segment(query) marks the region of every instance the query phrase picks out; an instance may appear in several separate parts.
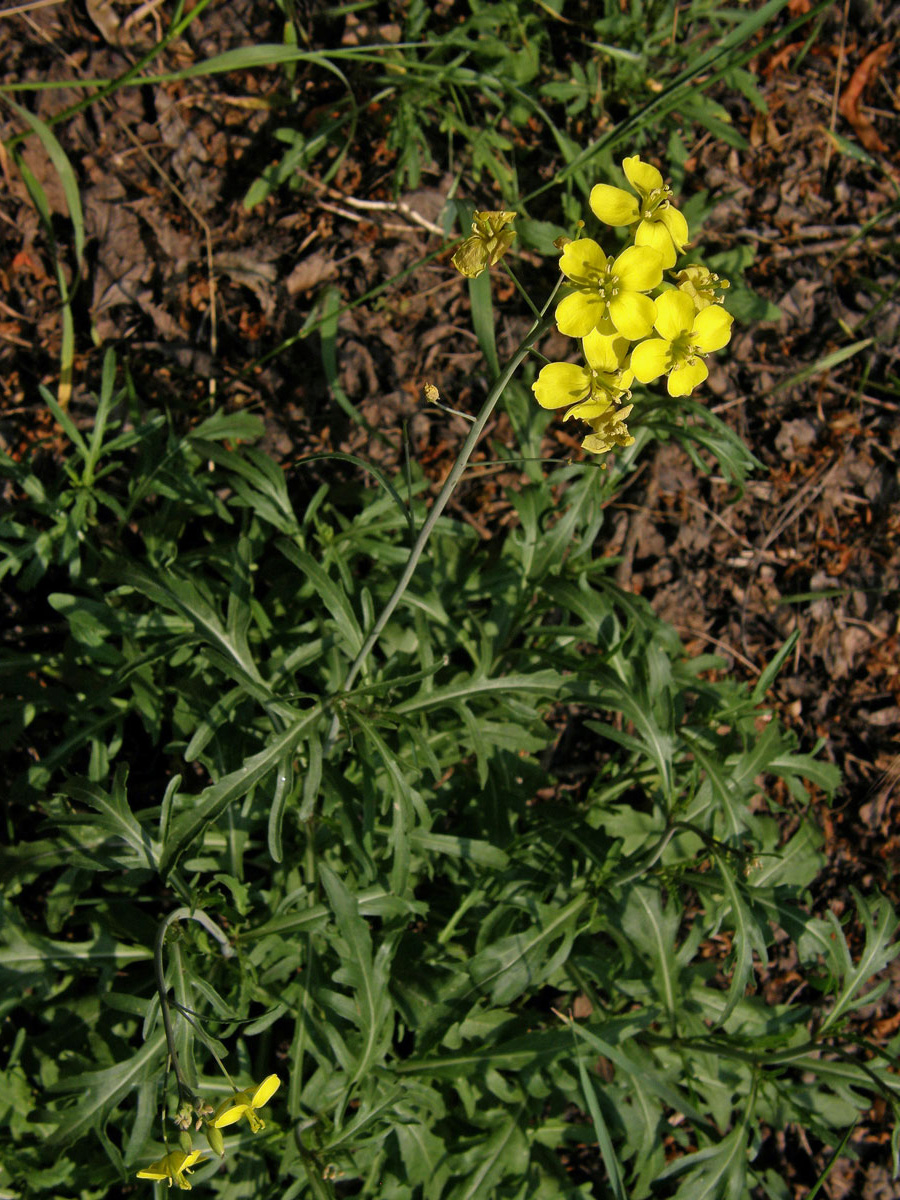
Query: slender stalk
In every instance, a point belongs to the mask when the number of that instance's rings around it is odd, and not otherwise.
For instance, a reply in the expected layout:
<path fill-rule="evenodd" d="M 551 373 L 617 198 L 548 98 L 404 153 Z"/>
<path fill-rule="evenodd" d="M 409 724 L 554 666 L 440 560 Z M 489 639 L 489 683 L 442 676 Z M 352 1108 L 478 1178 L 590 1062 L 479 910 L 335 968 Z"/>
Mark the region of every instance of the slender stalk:
<path fill-rule="evenodd" d="M 395 588 L 352 664 L 340 690 L 343 694 L 350 691 L 359 673 L 406 590 L 413 576 L 433 530 L 458 483 L 497 403 L 518 368 L 530 352 L 534 343 L 553 324 L 553 317 L 548 315 L 562 280 L 561 279 L 523 340 L 498 377 L 472 427 L 449 474 L 424 523 Z M 339 718 L 335 713 L 324 750 L 329 750 L 336 739 L 339 727 Z"/>
<path fill-rule="evenodd" d="M 515 273 L 514 273 L 505 258 L 500 260 L 500 265 L 506 272 L 510 278 L 519 294 L 524 300 L 534 316 L 539 320 L 542 315 L 536 307 Z"/>
<path fill-rule="evenodd" d="M 154 962 L 156 981 L 168 1050 L 177 1084 L 180 1104 L 186 1101 L 193 1104 L 195 1098 L 183 1075 L 177 1053 L 165 978 L 164 949 L 166 933 L 173 923 L 189 919 L 197 921 L 218 941 L 222 949 L 223 956 L 229 957 L 235 953 L 224 932 L 201 910 L 183 907 L 172 911 L 161 923 L 158 930 L 154 952 Z"/>

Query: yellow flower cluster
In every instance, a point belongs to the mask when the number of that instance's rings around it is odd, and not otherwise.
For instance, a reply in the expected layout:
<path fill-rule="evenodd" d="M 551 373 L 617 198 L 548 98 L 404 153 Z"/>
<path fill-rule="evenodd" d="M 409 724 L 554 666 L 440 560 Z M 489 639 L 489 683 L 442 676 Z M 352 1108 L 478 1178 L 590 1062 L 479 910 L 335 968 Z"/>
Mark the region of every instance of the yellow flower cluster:
<path fill-rule="evenodd" d="M 628 226 L 633 243 L 616 256 L 608 256 L 594 239 L 584 237 L 564 245 L 559 266 L 571 286 L 554 314 L 561 334 L 582 340 L 584 367 L 564 362 L 545 364 L 532 388 L 539 404 L 546 409 L 566 408 L 565 416 L 585 419 L 592 431 L 581 444 L 588 452 L 599 453 L 634 443 L 625 423 L 632 407 L 628 402 L 632 380 L 648 383 L 665 376 L 670 396 L 686 396 L 709 376 L 704 357 L 728 344 L 733 319 L 722 306 L 720 293 L 729 284 L 698 264 L 672 271 L 689 240 L 688 223 L 671 201 L 672 192 L 656 168 L 635 156 L 623 159 L 623 170 L 634 192 L 599 183 L 590 194 L 590 206 L 597 219 L 611 226 Z M 671 282 L 662 280 L 665 271 L 671 272 Z"/>
<path fill-rule="evenodd" d="M 245 1118 L 254 1134 L 264 1129 L 264 1123 L 256 1112 L 268 1102 L 280 1085 L 280 1078 L 273 1073 L 255 1088 L 237 1092 L 225 1100 L 213 1111 L 209 1120 L 203 1119 L 202 1123 L 206 1126 L 206 1135 L 212 1149 L 224 1157 L 224 1140 L 220 1130 Z M 191 1190 L 191 1185 L 184 1175 L 192 1173 L 194 1166 L 206 1161 L 200 1151 L 190 1148 L 190 1137 L 186 1132 L 181 1135 L 183 1148 L 171 1152 L 137 1172 L 137 1177 L 157 1181 L 166 1181 L 169 1187 L 174 1183 L 180 1190 Z M 201 1120 L 197 1120 L 197 1129 L 201 1124 Z"/>

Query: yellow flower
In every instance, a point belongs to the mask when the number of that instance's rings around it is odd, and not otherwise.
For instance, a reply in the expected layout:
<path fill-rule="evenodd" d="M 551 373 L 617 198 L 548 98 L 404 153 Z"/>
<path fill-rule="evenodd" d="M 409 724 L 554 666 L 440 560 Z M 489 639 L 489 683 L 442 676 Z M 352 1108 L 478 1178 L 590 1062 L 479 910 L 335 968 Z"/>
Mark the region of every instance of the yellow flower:
<path fill-rule="evenodd" d="M 628 388 L 633 378 L 632 372 L 624 366 L 630 345 L 626 339 L 593 331 L 583 339 L 582 344 L 586 365 L 580 366 L 570 363 L 551 363 L 544 366 L 532 387 L 536 399 L 543 408 L 554 409 L 569 406 L 564 418 L 577 417 L 588 420 L 600 415 L 629 395 Z"/>
<path fill-rule="evenodd" d="M 504 229 L 516 216 L 516 212 L 498 211 L 481 211 L 473 213 L 472 236 L 468 238 L 458 247 L 451 260 L 456 269 L 466 277 L 476 277 L 489 266 L 495 265 L 511 246 L 516 236 L 515 231 Z"/>
<path fill-rule="evenodd" d="M 729 281 L 720 277 L 701 265 L 691 265 L 674 274 L 679 290 L 690 296 L 698 312 L 705 308 L 717 303 L 722 303 L 722 298 L 717 292 L 727 290 L 730 286 Z"/>
<path fill-rule="evenodd" d="M 560 301 L 555 314 L 559 330 L 563 335 L 583 338 L 596 329 L 605 334 L 618 333 L 632 341 L 646 336 L 652 328 L 655 317 L 655 303 L 645 293 L 658 286 L 662 278 L 662 259 L 658 252 L 650 248 L 633 246 L 626 249 L 617 258 L 607 257 L 597 242 L 589 238 L 582 238 L 565 245 L 560 260 L 560 269 L 571 281 L 577 289 Z"/>
<path fill-rule="evenodd" d="M 256 1114 L 256 1110 L 263 1107 L 280 1086 L 280 1078 L 273 1073 L 252 1091 L 248 1090 L 236 1093 L 217 1107 L 212 1120 L 213 1126 L 217 1128 L 226 1127 L 246 1117 L 253 1133 L 258 1132 L 264 1128 L 264 1123 Z"/>
<path fill-rule="evenodd" d="M 191 1173 L 195 1164 L 205 1161 L 199 1150 L 193 1150 L 188 1153 L 179 1150 L 171 1152 L 147 1167 L 137 1172 L 137 1177 L 154 1180 L 167 1180 L 170 1188 L 173 1182 L 182 1190 L 191 1190 L 191 1185 L 184 1177 L 184 1173 Z"/>
<path fill-rule="evenodd" d="M 708 371 L 703 359 L 708 353 L 721 349 L 730 340 L 733 317 L 717 304 L 697 312 L 691 297 L 675 289 L 664 292 L 658 299 L 655 327 L 660 336 L 640 343 L 632 351 L 631 368 L 636 378 L 645 383 L 667 374 L 667 390 L 671 396 L 688 395 L 708 377 Z"/>
<path fill-rule="evenodd" d="M 690 235 L 685 217 L 670 203 L 672 192 L 657 169 L 636 156 L 623 159 L 623 171 L 640 200 L 623 189 L 603 184 L 596 185 L 591 191 L 590 205 L 597 218 L 611 226 L 636 225 L 634 245 L 652 247 L 662 255 L 663 267 L 667 269 L 675 265 L 677 254 L 682 252 Z"/>
<path fill-rule="evenodd" d="M 634 406 L 629 405 L 620 409 L 610 409 L 588 421 L 593 431 L 582 441 L 582 448 L 594 454 L 606 453 L 615 446 L 626 447 L 634 443 L 635 439 L 628 431 L 625 421 Z"/>

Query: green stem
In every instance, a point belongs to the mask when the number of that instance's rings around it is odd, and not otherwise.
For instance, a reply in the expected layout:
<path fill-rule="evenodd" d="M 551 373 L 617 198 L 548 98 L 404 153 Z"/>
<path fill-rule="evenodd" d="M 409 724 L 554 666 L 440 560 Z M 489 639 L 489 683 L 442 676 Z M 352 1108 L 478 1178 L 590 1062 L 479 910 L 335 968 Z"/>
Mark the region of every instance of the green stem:
<path fill-rule="evenodd" d="M 541 318 L 541 314 L 532 301 L 529 295 L 505 259 L 502 259 L 500 265 L 506 271 L 517 290 L 524 300 L 531 311 L 538 320 Z"/>
<path fill-rule="evenodd" d="M 174 1006 L 177 1012 L 194 1028 L 208 1050 L 215 1060 L 235 1094 L 240 1091 L 224 1064 L 209 1040 L 202 1027 L 191 1014 L 191 1010 L 176 1002 Z"/>
<path fill-rule="evenodd" d="M 235 953 L 225 934 L 203 911 L 183 907 L 173 911 L 159 924 L 154 953 L 155 974 L 167 1045 L 178 1088 L 180 1104 L 187 1101 L 193 1104 L 196 1100 L 183 1075 L 177 1053 L 165 978 L 165 968 L 163 955 L 166 933 L 173 923 L 188 919 L 197 921 L 217 940 L 222 948 L 223 956 L 229 957 Z"/>
<path fill-rule="evenodd" d="M 361 669 L 409 585 L 434 528 L 458 483 L 479 440 L 502 394 L 520 365 L 530 352 L 533 344 L 553 323 L 553 317 L 547 315 L 560 285 L 560 280 L 536 320 L 492 387 L 484 404 L 474 423 L 450 472 L 424 523 L 407 562 L 394 590 L 352 664 L 340 690 L 344 693 L 350 692 Z M 335 713 L 325 748 L 326 752 L 334 744 L 339 728 L 339 717 Z"/>

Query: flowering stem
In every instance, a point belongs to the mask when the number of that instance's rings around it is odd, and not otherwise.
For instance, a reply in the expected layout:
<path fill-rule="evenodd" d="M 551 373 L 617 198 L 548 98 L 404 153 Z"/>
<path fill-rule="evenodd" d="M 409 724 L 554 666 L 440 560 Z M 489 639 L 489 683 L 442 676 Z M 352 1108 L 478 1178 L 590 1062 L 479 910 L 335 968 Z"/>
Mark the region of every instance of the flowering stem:
<path fill-rule="evenodd" d="M 172 911 L 159 925 L 154 952 L 155 974 L 167 1045 L 179 1092 L 179 1103 L 186 1101 L 193 1103 L 195 1098 L 183 1075 L 176 1050 L 175 1039 L 167 993 L 163 954 L 166 934 L 170 925 L 176 922 L 189 919 L 197 921 L 217 940 L 222 948 L 223 956 L 229 957 L 235 952 L 224 932 L 201 910 L 184 907 Z"/>
<path fill-rule="evenodd" d="M 562 280 L 560 280 L 527 334 L 495 382 L 462 447 L 424 523 L 394 590 L 354 660 L 340 690 L 343 694 L 350 691 L 362 667 L 408 587 L 433 530 L 460 479 L 493 411 L 515 372 L 530 352 L 534 343 L 553 323 L 553 316 L 547 316 Z M 339 719 L 336 713 L 332 722 L 325 748 L 326 752 L 334 744 L 339 728 Z"/>

